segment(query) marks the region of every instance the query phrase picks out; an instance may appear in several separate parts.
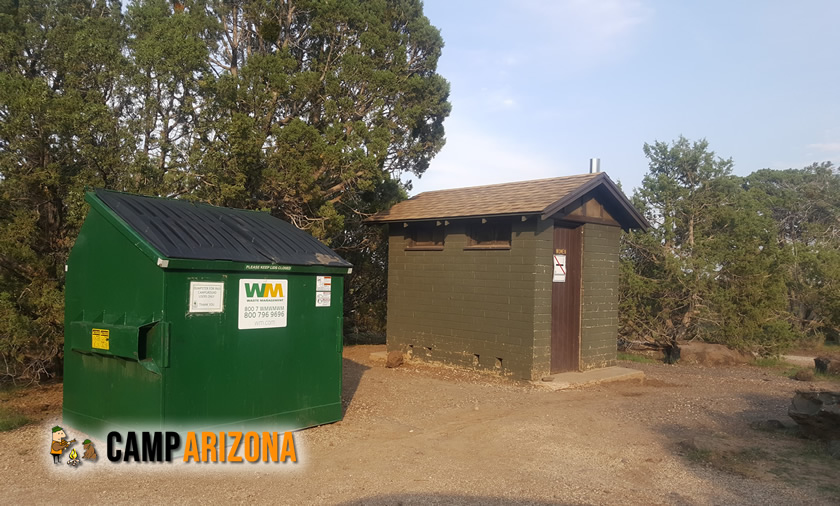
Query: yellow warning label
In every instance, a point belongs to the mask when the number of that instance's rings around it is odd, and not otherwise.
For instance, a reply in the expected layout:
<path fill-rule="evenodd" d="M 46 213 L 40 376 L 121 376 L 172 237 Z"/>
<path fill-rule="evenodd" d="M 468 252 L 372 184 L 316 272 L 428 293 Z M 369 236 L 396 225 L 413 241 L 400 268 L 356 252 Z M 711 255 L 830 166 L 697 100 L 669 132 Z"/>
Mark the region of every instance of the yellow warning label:
<path fill-rule="evenodd" d="M 99 329 L 93 328 L 91 333 L 92 339 L 92 348 L 102 349 L 109 350 L 109 333 L 110 333 L 108 329 Z"/>

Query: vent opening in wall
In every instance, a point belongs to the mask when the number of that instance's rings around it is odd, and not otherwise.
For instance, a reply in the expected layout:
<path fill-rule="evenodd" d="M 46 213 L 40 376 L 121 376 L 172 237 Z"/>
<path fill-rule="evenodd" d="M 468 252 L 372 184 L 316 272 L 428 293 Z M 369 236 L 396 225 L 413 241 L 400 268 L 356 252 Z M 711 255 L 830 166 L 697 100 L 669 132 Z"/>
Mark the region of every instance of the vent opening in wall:
<path fill-rule="evenodd" d="M 512 232 L 511 223 L 507 221 L 502 222 L 498 222 L 482 220 L 482 222 L 473 224 L 467 228 L 467 233 L 468 239 L 466 249 L 510 249 Z"/>
<path fill-rule="evenodd" d="M 435 251 L 444 249 L 445 231 L 445 226 L 432 223 L 412 223 L 407 226 L 405 233 L 405 250 L 416 250 Z"/>

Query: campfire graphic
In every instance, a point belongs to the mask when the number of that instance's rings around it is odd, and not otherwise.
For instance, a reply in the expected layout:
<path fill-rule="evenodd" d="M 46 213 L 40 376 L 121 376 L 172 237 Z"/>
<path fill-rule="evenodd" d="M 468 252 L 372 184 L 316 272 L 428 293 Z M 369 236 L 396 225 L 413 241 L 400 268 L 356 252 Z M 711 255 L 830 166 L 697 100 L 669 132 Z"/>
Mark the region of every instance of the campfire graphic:
<path fill-rule="evenodd" d="M 74 449 L 73 448 L 69 454 L 69 459 L 67 463 L 67 464 L 75 467 L 81 463 L 80 459 L 78 458 L 79 456 L 76 450 Z"/>

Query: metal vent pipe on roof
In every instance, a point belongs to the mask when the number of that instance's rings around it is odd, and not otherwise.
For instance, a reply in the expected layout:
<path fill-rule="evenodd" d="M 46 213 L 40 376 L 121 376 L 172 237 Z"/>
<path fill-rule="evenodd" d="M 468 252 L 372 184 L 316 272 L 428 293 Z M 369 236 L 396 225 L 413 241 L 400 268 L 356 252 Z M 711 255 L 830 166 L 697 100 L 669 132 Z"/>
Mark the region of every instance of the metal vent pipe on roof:
<path fill-rule="evenodd" d="M 590 161 L 590 168 L 589 172 L 592 174 L 601 172 L 600 171 L 600 159 L 598 158 L 591 158 Z"/>

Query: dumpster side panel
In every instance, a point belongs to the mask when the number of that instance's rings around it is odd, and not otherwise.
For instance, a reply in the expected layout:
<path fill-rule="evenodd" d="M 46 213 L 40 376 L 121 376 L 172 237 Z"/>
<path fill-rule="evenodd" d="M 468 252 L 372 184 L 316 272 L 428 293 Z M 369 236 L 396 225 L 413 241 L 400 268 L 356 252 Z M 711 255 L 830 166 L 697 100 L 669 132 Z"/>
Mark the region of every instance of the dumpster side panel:
<path fill-rule="evenodd" d="M 166 317 L 171 323 L 170 345 L 171 361 L 165 389 L 166 423 L 174 425 L 201 426 L 243 425 L 251 427 L 269 425 L 286 429 L 296 429 L 341 420 L 342 318 L 343 277 L 332 275 L 329 306 L 322 296 L 318 298 L 320 306 L 316 307 L 317 275 L 290 272 L 281 274 L 271 273 L 167 271 L 166 290 Z M 255 293 L 263 294 L 266 283 L 274 289 L 285 279 L 285 327 L 251 328 L 253 322 L 241 321 L 240 285 L 247 280 Z M 224 283 L 222 312 L 190 312 L 191 283 Z"/>
<path fill-rule="evenodd" d="M 123 233 L 105 219 L 95 208 L 89 212 L 68 259 L 65 294 L 64 392 L 63 414 L 66 425 L 93 435 L 101 435 L 106 430 L 106 424 L 133 427 L 159 425 L 162 416 L 163 350 L 153 339 L 162 340 L 164 326 L 156 324 L 163 318 L 163 271 L 127 239 Z"/>

